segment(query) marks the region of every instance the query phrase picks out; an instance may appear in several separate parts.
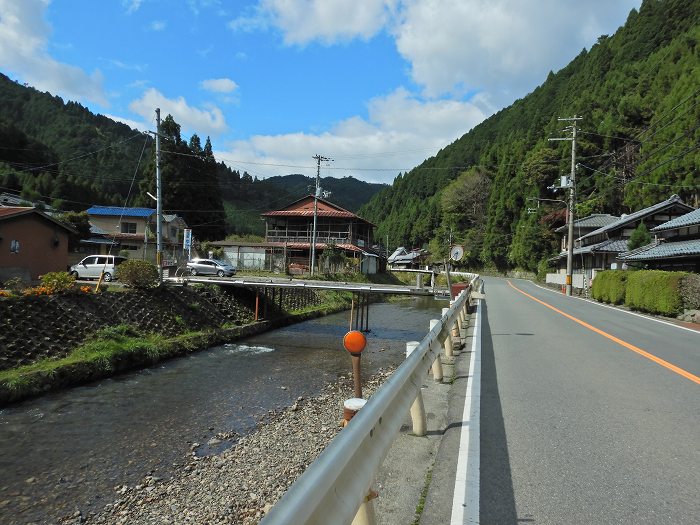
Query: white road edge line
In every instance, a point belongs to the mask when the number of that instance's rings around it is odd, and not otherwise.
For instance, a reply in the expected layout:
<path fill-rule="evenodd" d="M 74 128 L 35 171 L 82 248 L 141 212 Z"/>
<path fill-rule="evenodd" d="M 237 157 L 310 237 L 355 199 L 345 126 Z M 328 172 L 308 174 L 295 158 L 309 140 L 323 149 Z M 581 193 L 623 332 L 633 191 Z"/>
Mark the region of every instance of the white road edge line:
<path fill-rule="evenodd" d="M 601 303 L 600 302 L 582 297 L 575 296 L 571 296 L 572 298 L 585 301 L 592 304 L 602 307 L 615 310 L 624 313 L 659 323 L 693 333 L 700 333 L 696 330 L 682 326 L 650 316 L 630 311 L 613 306 Z M 527 281 L 532 283 L 535 286 L 543 290 L 548 291 L 559 295 L 563 295 L 556 290 L 540 285 L 531 281 Z"/>
<path fill-rule="evenodd" d="M 479 524 L 480 466 L 480 430 L 481 372 L 481 299 L 478 299 L 476 307 L 475 327 L 472 336 L 471 354 L 460 436 L 454 493 L 451 517 L 451 525 Z"/>

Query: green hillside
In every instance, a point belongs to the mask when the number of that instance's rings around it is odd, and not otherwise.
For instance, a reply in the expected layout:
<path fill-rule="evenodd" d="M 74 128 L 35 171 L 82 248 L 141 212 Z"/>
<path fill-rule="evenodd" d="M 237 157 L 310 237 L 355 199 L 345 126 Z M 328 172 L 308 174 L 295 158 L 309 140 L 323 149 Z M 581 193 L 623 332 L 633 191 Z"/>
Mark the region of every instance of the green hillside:
<path fill-rule="evenodd" d="M 61 210 L 84 210 L 94 204 L 138 206 L 154 206 L 146 192 L 155 193 L 155 146 L 153 138 L 103 116 L 94 114 L 82 106 L 20 84 L 0 73 L 0 190 L 19 194 L 28 201 L 41 201 Z M 161 131 L 163 152 L 161 164 L 164 212 L 182 215 L 198 239 L 222 239 L 227 233 L 244 234 L 261 234 L 265 231 L 259 213 L 281 207 L 309 193 L 308 186 L 314 183 L 313 179 L 300 175 L 282 176 L 261 180 L 237 171 L 214 159 L 209 138 L 203 143 L 195 133 L 187 142 L 181 137 L 179 124 L 170 116 L 164 116 Z M 364 183 L 349 176 L 342 179 L 323 178 L 323 188 L 333 192 L 331 200 L 354 212 L 384 185 Z"/>
<path fill-rule="evenodd" d="M 558 251 L 551 229 L 564 221 L 561 203 L 531 200 L 565 198 L 547 189 L 570 171 L 570 141 L 552 142 L 547 138 L 567 136 L 558 117 L 580 116 L 577 152 L 579 167 L 577 171 L 578 214 L 601 212 L 620 214 L 657 202 L 675 193 L 696 207 L 700 198 L 700 138 L 698 96 L 700 92 L 700 0 L 645 0 L 639 11 L 632 10 L 625 25 L 613 36 L 601 36 L 589 51 L 583 50 L 571 63 L 557 73 L 552 73 L 535 91 L 496 114 L 406 174 L 399 175 L 391 186 L 381 191 L 358 212 L 378 226 L 379 237 L 389 236 L 390 245 L 430 246 L 432 252 L 443 257 L 451 230 L 452 240 L 465 246 L 467 266 L 518 267 L 535 270 L 540 262 Z"/>
<path fill-rule="evenodd" d="M 362 205 L 366 203 L 380 190 L 387 187 L 385 184 L 371 183 L 360 181 L 352 177 L 348 176 L 341 178 L 325 177 L 320 179 L 320 184 L 323 190 L 331 192 L 328 200 L 350 211 L 356 212 Z M 264 179 L 268 183 L 283 188 L 289 193 L 297 198 L 313 193 L 315 184 L 315 178 L 297 174 L 282 176 L 277 176 Z"/>

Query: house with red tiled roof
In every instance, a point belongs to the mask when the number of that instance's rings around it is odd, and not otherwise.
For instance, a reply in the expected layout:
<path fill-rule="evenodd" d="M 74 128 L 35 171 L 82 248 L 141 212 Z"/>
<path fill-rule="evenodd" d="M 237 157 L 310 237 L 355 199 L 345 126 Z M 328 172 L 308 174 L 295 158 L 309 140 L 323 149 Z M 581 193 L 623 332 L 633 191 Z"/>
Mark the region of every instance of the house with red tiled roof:
<path fill-rule="evenodd" d="M 314 235 L 314 217 L 316 217 L 315 236 L 315 250 L 317 259 L 322 257 L 324 251 L 332 247 L 342 251 L 346 257 L 356 260 L 362 273 L 376 273 L 379 269 L 379 255 L 372 250 L 374 224 L 331 202 L 321 198 L 314 199 L 314 195 L 308 195 L 281 209 L 262 213 L 261 217 L 265 222 L 266 232 L 265 237 L 267 243 L 284 247 L 292 264 L 297 264 L 303 267 L 310 266 L 311 249 Z M 320 268 L 318 259 L 315 265 Z"/>
<path fill-rule="evenodd" d="M 13 206 L 0 206 L 0 282 L 17 277 L 25 281 L 37 280 L 44 272 L 65 271 L 69 265 L 68 240 L 70 235 L 77 233 L 69 226 L 33 207 Z"/>
<path fill-rule="evenodd" d="M 314 234 L 314 214 L 316 217 L 316 228 L 315 249 L 316 261 L 315 268 L 324 272 L 334 272 L 340 268 L 329 268 L 328 258 L 322 257 L 327 250 L 339 251 L 354 262 L 358 271 L 365 273 L 377 273 L 385 268 L 385 261 L 373 247 L 373 224 L 351 212 L 323 198 L 316 199 L 316 212 L 314 213 L 314 195 L 308 195 L 282 208 L 262 213 L 261 218 L 265 223 L 265 243 L 251 243 L 228 241 L 222 241 L 211 243 L 223 248 L 225 258 L 239 269 L 251 269 L 290 273 L 309 273 L 311 266 L 312 246 Z"/>

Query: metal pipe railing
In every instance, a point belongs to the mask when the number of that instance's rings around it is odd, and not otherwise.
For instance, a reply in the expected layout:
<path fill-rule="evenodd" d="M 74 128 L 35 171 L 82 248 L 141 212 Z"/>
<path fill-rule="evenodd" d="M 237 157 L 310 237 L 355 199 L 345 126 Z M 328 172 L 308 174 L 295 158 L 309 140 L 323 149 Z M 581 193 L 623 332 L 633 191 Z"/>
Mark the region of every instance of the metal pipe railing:
<path fill-rule="evenodd" d="M 265 525 L 301 524 L 346 525 L 351 523 L 370 490 L 371 484 L 384 458 L 388 452 L 420 390 L 424 378 L 439 355 L 442 344 L 435 343 L 449 337 L 452 326 L 463 309 L 468 306 L 469 290 L 464 290 L 438 322 L 431 322 L 432 327 L 426 336 L 392 375 L 377 391 L 351 421 L 297 480 L 264 518 L 261 523 Z"/>

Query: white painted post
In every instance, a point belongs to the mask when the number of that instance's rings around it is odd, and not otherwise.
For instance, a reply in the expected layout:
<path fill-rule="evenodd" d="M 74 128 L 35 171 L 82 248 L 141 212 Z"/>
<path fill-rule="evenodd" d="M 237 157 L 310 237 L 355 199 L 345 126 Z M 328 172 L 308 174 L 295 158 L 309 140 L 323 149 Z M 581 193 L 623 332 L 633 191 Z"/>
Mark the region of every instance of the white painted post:
<path fill-rule="evenodd" d="M 358 510 L 351 524 L 352 525 L 375 525 L 376 519 L 372 500 L 377 497 L 377 493 L 370 489 L 368 494 L 363 501 Z"/>
<path fill-rule="evenodd" d="M 439 350 L 441 343 L 438 338 L 433 344 L 431 350 L 436 349 L 438 354 L 436 358 L 432 364 L 432 369 L 433 377 L 436 382 L 442 382 L 443 378 L 443 372 L 441 358 Z M 441 321 L 437 319 L 432 319 L 430 322 L 430 331 Z"/>
<path fill-rule="evenodd" d="M 413 426 L 413 434 L 420 437 L 425 436 L 427 432 L 427 421 L 421 389 L 421 385 L 418 385 L 418 391 L 415 399 L 410 409 L 410 413 Z M 411 354 L 420 344 L 418 341 L 411 341 L 406 343 L 406 357 L 408 358 Z"/>
<path fill-rule="evenodd" d="M 449 325 L 445 325 L 442 332 L 441 336 L 443 337 L 443 344 L 445 352 L 446 357 L 454 357 L 453 348 L 453 343 L 451 335 L 451 328 Z M 443 318 L 449 310 L 449 308 L 443 308 L 442 312 Z"/>

